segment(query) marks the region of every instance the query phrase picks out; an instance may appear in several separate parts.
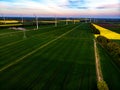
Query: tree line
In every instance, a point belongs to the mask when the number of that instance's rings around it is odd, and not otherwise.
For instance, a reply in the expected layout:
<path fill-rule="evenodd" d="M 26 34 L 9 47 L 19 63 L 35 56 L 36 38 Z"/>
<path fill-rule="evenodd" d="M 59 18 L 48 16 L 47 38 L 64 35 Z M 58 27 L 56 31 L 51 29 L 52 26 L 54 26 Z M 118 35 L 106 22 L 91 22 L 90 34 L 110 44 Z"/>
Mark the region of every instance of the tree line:
<path fill-rule="evenodd" d="M 92 31 L 92 33 L 96 34 L 100 34 L 100 31 L 90 23 L 90 27 Z"/>
<path fill-rule="evenodd" d="M 118 43 L 114 42 L 111 40 L 110 40 L 107 38 L 103 36 L 98 36 L 96 39 L 99 44 L 107 50 L 108 54 L 110 54 L 112 56 L 113 60 L 120 69 L 120 45 Z"/>

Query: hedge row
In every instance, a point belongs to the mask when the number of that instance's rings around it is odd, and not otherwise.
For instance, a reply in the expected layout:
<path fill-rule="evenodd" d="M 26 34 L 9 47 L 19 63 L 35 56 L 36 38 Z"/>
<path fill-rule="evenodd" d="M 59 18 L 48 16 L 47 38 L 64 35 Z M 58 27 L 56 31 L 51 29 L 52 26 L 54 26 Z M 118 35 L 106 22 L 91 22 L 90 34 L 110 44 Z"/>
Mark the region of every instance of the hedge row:
<path fill-rule="evenodd" d="M 103 36 L 99 36 L 98 35 L 97 40 L 108 52 L 112 57 L 113 55 L 113 59 L 116 64 L 120 67 L 120 45 L 117 43 L 110 40 Z"/>
<path fill-rule="evenodd" d="M 90 25 L 91 29 L 92 27 L 92 33 L 96 34 L 100 34 L 100 31 L 97 29 L 91 24 Z"/>

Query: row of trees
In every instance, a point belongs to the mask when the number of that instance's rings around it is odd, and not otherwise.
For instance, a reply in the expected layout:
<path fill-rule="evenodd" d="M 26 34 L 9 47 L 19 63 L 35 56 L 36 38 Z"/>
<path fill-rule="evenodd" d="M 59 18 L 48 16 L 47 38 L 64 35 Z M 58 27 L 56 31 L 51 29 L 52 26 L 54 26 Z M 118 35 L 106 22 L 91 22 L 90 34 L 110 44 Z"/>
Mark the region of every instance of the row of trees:
<path fill-rule="evenodd" d="M 102 46 L 103 47 L 104 47 L 113 58 L 114 62 L 120 67 L 120 45 L 117 43 L 110 40 L 103 36 L 99 36 L 98 35 L 97 40 Z"/>
<path fill-rule="evenodd" d="M 92 29 L 92 33 L 96 34 L 100 34 L 100 31 L 97 29 L 91 24 L 90 25 L 91 29 L 92 27 L 91 31 Z"/>
<path fill-rule="evenodd" d="M 107 83 L 103 80 L 101 80 L 97 82 L 97 84 L 98 90 L 109 90 Z M 98 36 L 97 39 L 97 43 L 98 41 L 101 45 L 105 46 L 109 41 L 110 40 L 103 36 Z"/>

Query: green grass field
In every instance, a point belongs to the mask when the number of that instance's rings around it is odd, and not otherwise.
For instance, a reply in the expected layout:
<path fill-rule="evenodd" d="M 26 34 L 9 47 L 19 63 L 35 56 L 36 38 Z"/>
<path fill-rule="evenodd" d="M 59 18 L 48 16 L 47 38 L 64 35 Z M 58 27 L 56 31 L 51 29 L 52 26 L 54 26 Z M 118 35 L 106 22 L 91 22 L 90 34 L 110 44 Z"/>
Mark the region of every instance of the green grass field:
<path fill-rule="evenodd" d="M 0 45 L 0 71 L 1 69 L 0 76 L 0 89 L 7 89 L 14 90 L 12 89 L 23 90 L 29 89 L 46 90 L 79 90 L 77 89 L 84 90 L 91 90 L 96 89 L 96 81 L 95 62 L 94 57 L 93 42 L 93 38 L 94 38 L 91 32 L 89 27 L 85 24 L 81 23 L 82 24 L 71 25 L 67 26 L 53 27 L 49 29 L 40 30 L 36 31 L 27 31 L 26 33 L 28 37 L 25 39 L 23 39 L 23 33 L 21 32 L 13 33 L 9 35 L 3 35 L 0 37 L 0 41 L 2 42 Z M 30 54 L 32 51 L 36 50 L 34 53 Z M 16 62 L 19 58 L 21 60 L 17 62 Z M 43 46 L 45 47 L 41 48 L 39 48 Z M 8 67 L 4 69 L 3 70 L 4 67 Z M 27 56 L 24 58 L 22 57 Z"/>
<path fill-rule="evenodd" d="M 120 80 L 120 70 L 113 61 L 111 56 L 109 55 L 108 54 L 102 47 L 98 45 L 98 46 L 100 57 L 101 66 L 103 74 L 104 79 L 107 83 L 110 90 L 119 90 L 120 88 L 120 84 L 119 86 Z"/>

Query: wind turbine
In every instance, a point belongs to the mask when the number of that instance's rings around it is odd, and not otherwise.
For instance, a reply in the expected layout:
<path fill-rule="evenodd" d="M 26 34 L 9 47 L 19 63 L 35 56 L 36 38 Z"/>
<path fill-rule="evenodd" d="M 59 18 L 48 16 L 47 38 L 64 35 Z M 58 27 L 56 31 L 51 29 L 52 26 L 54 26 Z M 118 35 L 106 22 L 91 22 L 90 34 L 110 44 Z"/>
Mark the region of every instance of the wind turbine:
<path fill-rule="evenodd" d="M 66 25 L 68 25 L 68 18 L 66 18 Z"/>
<path fill-rule="evenodd" d="M 55 15 L 55 27 L 57 27 L 57 17 Z"/>
<path fill-rule="evenodd" d="M 90 17 L 90 19 L 90 24 L 92 21 Z"/>
<path fill-rule="evenodd" d="M 94 17 L 94 19 L 94 24 L 96 21 Z"/>
<path fill-rule="evenodd" d="M 23 15 L 21 18 L 21 22 L 23 23 L 24 22 Z"/>
<path fill-rule="evenodd" d="M 76 22 L 75 21 L 75 17 L 73 21 L 74 21 L 74 25 Z"/>
<path fill-rule="evenodd" d="M 23 33 L 23 37 L 24 39 L 28 37 L 26 37 L 26 32 L 24 28 Z"/>
<path fill-rule="evenodd" d="M 87 17 L 85 20 L 86 24 L 87 22 Z"/>
<path fill-rule="evenodd" d="M 36 24 L 36 29 L 38 30 L 39 27 L 38 22 L 38 18 L 35 14 Z"/>

